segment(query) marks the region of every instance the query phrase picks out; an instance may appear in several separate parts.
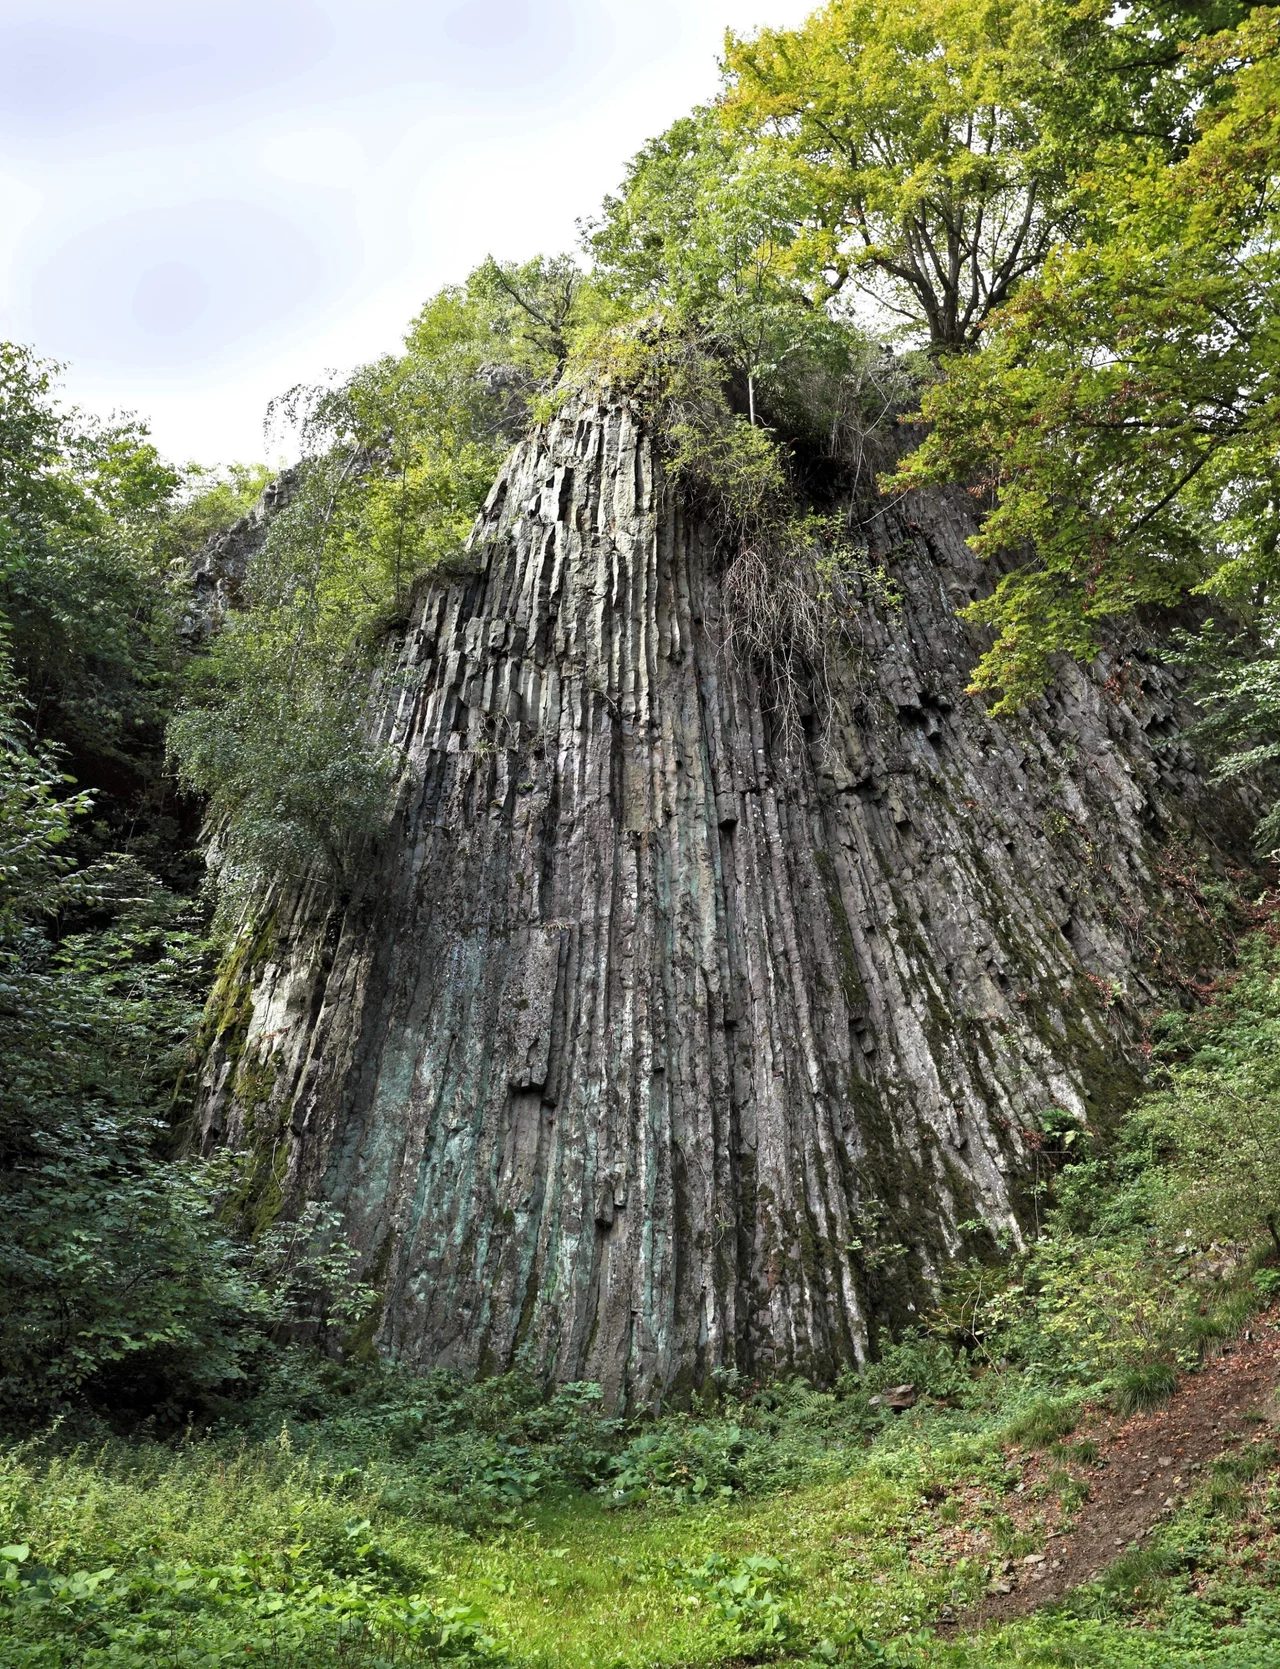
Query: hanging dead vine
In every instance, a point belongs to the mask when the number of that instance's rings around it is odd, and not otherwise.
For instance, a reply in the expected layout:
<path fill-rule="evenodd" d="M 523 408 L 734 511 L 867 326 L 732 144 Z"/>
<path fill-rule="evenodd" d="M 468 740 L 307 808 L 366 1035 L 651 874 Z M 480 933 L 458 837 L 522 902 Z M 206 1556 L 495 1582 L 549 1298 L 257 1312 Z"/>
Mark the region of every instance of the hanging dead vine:
<path fill-rule="evenodd" d="M 794 761 L 803 742 L 824 736 L 834 704 L 832 697 L 832 655 L 837 648 L 862 647 L 853 641 L 868 607 L 893 609 L 900 600 L 891 579 L 866 549 L 851 542 L 840 513 L 828 516 L 797 516 L 740 544 L 722 579 L 727 648 L 756 670 L 767 708 L 782 744 L 781 757 Z"/>

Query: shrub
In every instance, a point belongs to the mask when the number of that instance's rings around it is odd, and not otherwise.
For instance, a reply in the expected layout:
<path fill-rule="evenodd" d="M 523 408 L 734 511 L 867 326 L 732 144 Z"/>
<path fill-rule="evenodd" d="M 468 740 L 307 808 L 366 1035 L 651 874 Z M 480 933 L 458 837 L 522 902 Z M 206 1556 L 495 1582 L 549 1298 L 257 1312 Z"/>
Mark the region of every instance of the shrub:
<path fill-rule="evenodd" d="M 784 1644 L 794 1635 L 795 1625 L 778 1596 L 793 1580 L 780 1561 L 769 1555 L 751 1555 L 732 1561 L 722 1554 L 712 1554 L 695 1566 L 686 1566 L 683 1575 L 687 1587 L 704 1601 L 710 1618 L 727 1625 L 734 1634 L 751 1636 L 763 1642 Z"/>
<path fill-rule="evenodd" d="M 507 1654 L 484 1628 L 476 1608 L 464 1605 L 439 1607 L 418 1593 L 381 1592 L 366 1578 L 343 1579 L 305 1559 L 242 1558 L 211 1566 L 157 1561 L 120 1572 L 113 1564 L 63 1575 L 31 1562 L 29 1546 L 15 1543 L 0 1550 L 0 1621 L 9 1637 L 4 1662 L 34 1662 L 63 1669 L 151 1669 L 156 1663 L 224 1664 L 251 1654 L 283 1669 L 312 1665 L 452 1663 L 461 1666 L 502 1662 Z"/>
<path fill-rule="evenodd" d="M 677 1415 L 636 1436 L 610 1464 L 609 1498 L 618 1507 L 652 1499 L 679 1506 L 708 1495 L 728 1496 L 745 1487 L 753 1471 L 762 1469 L 764 1438 L 727 1419 L 697 1424 Z"/>
<path fill-rule="evenodd" d="M 262 1385 L 253 1397 L 225 1409 L 224 1429 L 268 1441 L 283 1427 L 300 1453 L 323 1458 L 323 1465 L 381 1477 L 381 1500 L 417 1517 L 473 1531 L 513 1523 L 528 1503 L 601 1486 L 630 1430 L 625 1422 L 603 1413 L 601 1388 L 593 1384 L 569 1384 L 548 1393 L 540 1379 L 522 1369 L 474 1382 L 442 1370 L 423 1375 L 375 1359 L 342 1363 L 296 1347 L 282 1352 L 266 1364 Z"/>
<path fill-rule="evenodd" d="M 326 386 L 294 388 L 276 404 L 299 429 L 304 451 L 290 499 L 274 516 L 244 578 L 243 601 L 187 674 L 184 700 L 167 729 L 170 752 L 185 786 L 208 800 L 213 864 L 223 882 L 228 916 L 274 881 L 306 878 L 337 890 L 357 888 L 369 847 L 388 817 L 401 756 L 379 732 L 380 703 L 398 672 L 396 653 L 419 580 L 458 561 L 506 450 L 528 425 L 533 398 L 559 373 L 580 282 L 571 262 L 538 260 L 516 268 L 488 261 L 461 286 L 450 286 L 429 300 L 409 330 L 404 354 L 386 356 Z"/>
<path fill-rule="evenodd" d="M 1167 1067 L 1164 1087 L 1139 1107 L 1134 1116 L 1134 1131 L 1150 1144 L 1158 1165 L 1154 1202 L 1158 1219 L 1168 1233 L 1192 1238 L 1199 1243 L 1246 1243 L 1265 1231 L 1280 1254 L 1280 950 L 1267 932 L 1258 932 L 1241 943 L 1239 969 L 1200 1017 L 1191 1037 L 1190 1056 Z"/>
<path fill-rule="evenodd" d="M 879 1391 L 893 1385 L 907 1383 L 913 1384 L 919 1394 L 963 1402 L 972 1390 L 972 1368 L 968 1353 L 936 1337 L 930 1337 L 916 1330 L 909 1330 L 900 1339 L 884 1346 L 877 1362 L 869 1366 L 858 1378 L 863 1391 Z"/>
<path fill-rule="evenodd" d="M 208 1387 L 243 1373 L 239 1358 L 248 1292 L 197 1166 L 166 1160 L 159 1155 L 177 1065 L 196 1018 L 208 962 L 200 914 L 125 857 L 72 874 L 62 852 L 89 796 L 57 800 L 57 757 L 32 743 L 0 665 L 0 1249 L 7 1275 L 0 1292 L 0 1407 L 36 1420 L 78 1398 L 146 1412 L 163 1405 L 183 1414 Z M 98 925 L 54 941 L 46 929 L 50 917 L 71 912 Z"/>

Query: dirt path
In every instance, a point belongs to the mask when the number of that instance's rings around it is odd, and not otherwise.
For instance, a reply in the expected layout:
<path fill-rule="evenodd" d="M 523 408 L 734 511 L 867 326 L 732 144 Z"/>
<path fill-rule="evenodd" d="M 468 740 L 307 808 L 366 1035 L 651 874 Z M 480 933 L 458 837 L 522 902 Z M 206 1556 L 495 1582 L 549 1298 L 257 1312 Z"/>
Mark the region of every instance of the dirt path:
<path fill-rule="evenodd" d="M 1018 1562 L 996 1579 L 995 1590 L 957 1624 L 967 1628 L 1024 1615 L 1092 1579 L 1130 1545 L 1137 1543 L 1192 1490 L 1202 1472 L 1234 1438 L 1250 1440 L 1267 1429 L 1256 1418 L 1261 1414 L 1272 1428 L 1280 1421 L 1276 1382 L 1280 1377 L 1280 1323 L 1274 1314 L 1257 1318 L 1248 1332 L 1199 1372 L 1188 1376 L 1166 1408 L 1122 1421 L 1113 1417 L 1082 1426 L 1072 1441 L 1091 1437 L 1098 1445 L 1097 1462 L 1081 1471 L 1090 1484 L 1090 1496 L 1068 1528 L 1050 1532 L 1043 1554 Z M 1022 1485 L 1028 1490 L 1059 1464 L 1038 1453 L 1025 1458 Z"/>

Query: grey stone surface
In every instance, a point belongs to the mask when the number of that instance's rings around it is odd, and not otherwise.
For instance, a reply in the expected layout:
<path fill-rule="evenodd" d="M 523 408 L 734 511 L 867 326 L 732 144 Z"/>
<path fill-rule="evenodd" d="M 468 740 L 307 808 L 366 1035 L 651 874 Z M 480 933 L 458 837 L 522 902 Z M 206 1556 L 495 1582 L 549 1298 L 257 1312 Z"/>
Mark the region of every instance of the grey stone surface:
<path fill-rule="evenodd" d="M 828 670 L 829 694 L 799 749 L 780 746 L 755 678 L 726 644 L 716 541 L 665 489 L 645 435 L 627 406 L 575 409 L 516 448 L 478 521 L 467 570 L 423 591 L 384 718 L 406 761 L 399 802 L 379 859 L 360 895 L 335 904 L 310 891 L 282 897 L 224 985 L 199 1109 L 206 1141 L 252 1145 L 268 1193 L 333 1201 L 384 1296 L 376 1342 L 412 1364 L 501 1369 L 523 1348 L 548 1376 L 599 1380 L 615 1405 L 677 1394 L 721 1365 L 755 1376 L 793 1366 L 825 1378 L 874 1347 L 877 1328 L 909 1320 L 973 1218 L 1017 1237 L 1026 1221 L 1035 1129 L 1048 1108 L 1100 1118 L 1134 1082 L 1134 1013 L 1197 920 L 1174 876 L 1189 853 L 1239 841 L 1243 809 L 1220 790 L 1207 797 L 1188 754 L 1154 749 L 1177 701 L 1172 674 L 1133 655 L 1085 672 L 1069 666 L 1036 711 L 1002 725 L 964 691 L 980 645 L 954 611 L 988 582 L 964 541 L 973 523 L 965 494 L 917 495 L 875 519 L 873 543 L 903 595 L 900 610 L 860 606 Z"/>

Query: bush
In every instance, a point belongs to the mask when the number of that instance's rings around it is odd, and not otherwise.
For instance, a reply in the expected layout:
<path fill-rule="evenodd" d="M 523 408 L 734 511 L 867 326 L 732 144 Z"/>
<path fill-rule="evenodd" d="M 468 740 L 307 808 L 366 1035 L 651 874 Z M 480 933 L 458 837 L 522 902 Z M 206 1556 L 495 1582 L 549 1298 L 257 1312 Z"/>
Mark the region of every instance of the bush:
<path fill-rule="evenodd" d="M 1015 1363 L 1036 1386 L 1080 1385 L 1107 1390 L 1122 1413 L 1157 1406 L 1173 1393 L 1179 1371 L 1192 1367 L 1205 1349 L 1232 1335 L 1280 1288 L 1280 1272 L 1259 1265 L 1259 1243 L 1280 1211 L 1279 1124 L 1273 1133 L 1269 1121 L 1280 1114 L 1280 945 L 1265 927 L 1241 942 L 1239 970 L 1223 980 L 1202 1010 L 1166 1018 L 1154 1025 L 1159 1082 L 1132 1110 L 1110 1145 L 1084 1139 L 1063 1156 L 1040 1239 L 1000 1267 L 974 1260 L 952 1274 L 934 1325 L 944 1340 L 965 1342 L 985 1364 Z M 1255 920 L 1272 907 L 1266 898 L 1253 907 Z"/>
<path fill-rule="evenodd" d="M 205 1192 L 191 1167 L 163 1162 L 154 1152 L 180 1049 L 194 1024 L 207 961 L 197 913 L 126 858 L 72 875 L 62 851 L 89 796 L 54 797 L 60 780 L 55 756 L 30 742 L 16 696 L 0 686 L 0 1241 L 6 1276 L 0 1295 L 0 1405 L 35 1418 L 96 1387 L 107 1399 L 131 1405 L 168 1379 L 180 1400 L 235 1372 L 228 1325 L 241 1297 Z M 53 942 L 44 928 L 51 915 L 73 909 L 106 924 Z"/>
<path fill-rule="evenodd" d="M 512 1523 L 531 1502 L 601 1486 L 629 1429 L 625 1422 L 604 1414 L 599 1386 L 573 1383 L 549 1393 L 538 1378 L 522 1370 L 471 1382 L 441 1369 L 424 1375 L 376 1359 L 343 1362 L 295 1347 L 266 1362 L 262 1385 L 252 1397 L 225 1408 L 223 1430 L 268 1440 L 284 1428 L 298 1452 L 323 1458 L 325 1466 L 380 1478 L 381 1499 L 420 1518 L 471 1530 Z"/>
<path fill-rule="evenodd" d="M 0 1663 L 35 1663 L 69 1669 L 149 1669 L 161 1662 L 211 1666 L 242 1660 L 246 1652 L 283 1669 L 309 1665 L 456 1664 L 495 1664 L 507 1655 L 485 1629 L 474 1606 L 437 1606 L 420 1594 L 379 1591 L 366 1575 L 345 1580 L 307 1558 L 305 1548 L 293 1559 L 244 1558 L 210 1566 L 156 1561 L 121 1573 L 113 1565 L 63 1574 L 31 1564 L 25 1543 L 0 1548 L 0 1619 L 7 1636 Z"/>
<path fill-rule="evenodd" d="M 728 1496 L 743 1488 L 753 1471 L 761 1470 L 763 1440 L 729 1419 L 698 1424 L 676 1415 L 634 1438 L 611 1463 L 610 1498 L 619 1507 L 651 1499 L 679 1506 L 709 1495 Z"/>
<path fill-rule="evenodd" d="M 226 618 L 205 655 L 188 667 L 183 700 L 168 729 L 169 747 L 184 786 L 208 801 L 213 864 L 224 884 L 229 917 L 275 881 L 309 879 L 340 891 L 358 888 L 370 844 L 385 825 L 402 759 L 379 732 L 380 714 L 416 588 L 422 576 L 457 563 L 506 450 L 528 425 L 532 402 L 558 372 L 580 282 L 571 262 L 538 260 L 517 268 L 488 261 L 461 286 L 450 286 L 428 301 L 408 332 L 404 354 L 387 356 L 325 386 L 293 388 L 278 403 L 279 412 L 299 428 L 304 451 L 289 501 L 275 514 L 245 576 L 242 607 Z"/>
<path fill-rule="evenodd" d="M 722 1554 L 711 1554 L 698 1565 L 684 1567 L 683 1578 L 686 1585 L 706 1606 L 709 1619 L 727 1626 L 733 1634 L 750 1637 L 762 1644 L 786 1644 L 795 1634 L 795 1625 L 777 1595 L 794 1580 L 779 1560 L 769 1555 L 751 1555 L 732 1561 Z"/>
<path fill-rule="evenodd" d="M 914 1385 L 918 1394 L 962 1403 L 973 1393 L 972 1366 L 968 1353 L 936 1337 L 930 1337 L 918 1330 L 907 1331 L 900 1339 L 884 1346 L 878 1362 L 869 1366 L 859 1378 L 863 1392 L 881 1391 L 890 1386 L 908 1383 Z"/>

